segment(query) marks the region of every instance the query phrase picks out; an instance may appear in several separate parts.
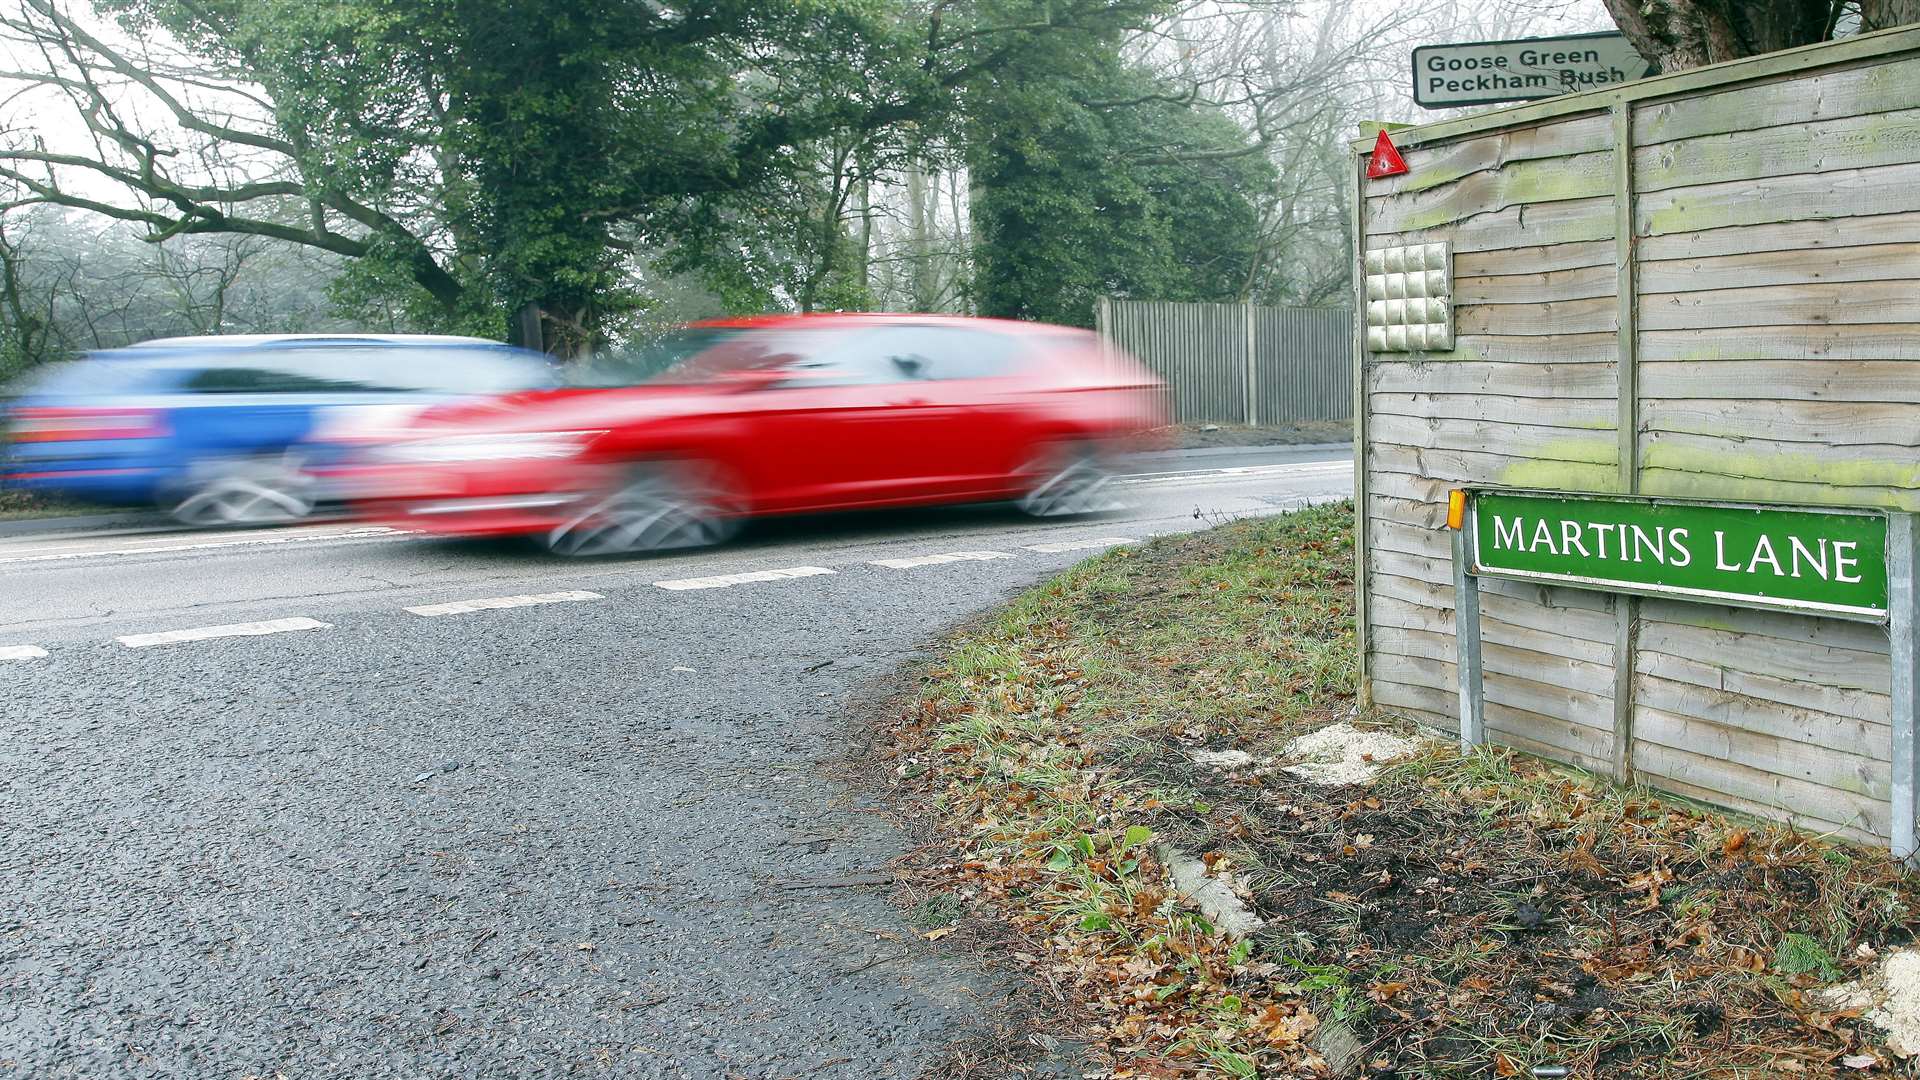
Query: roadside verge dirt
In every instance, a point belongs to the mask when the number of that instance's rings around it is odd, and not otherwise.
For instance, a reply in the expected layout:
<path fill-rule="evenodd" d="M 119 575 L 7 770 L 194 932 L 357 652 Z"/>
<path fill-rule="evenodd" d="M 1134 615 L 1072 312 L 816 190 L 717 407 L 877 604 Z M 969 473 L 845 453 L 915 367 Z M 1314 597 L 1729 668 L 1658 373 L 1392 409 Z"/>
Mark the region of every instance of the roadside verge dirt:
<path fill-rule="evenodd" d="M 1734 818 L 1501 751 L 1463 757 L 1388 716 L 1357 714 L 1353 702 L 1351 507 L 1332 505 L 1115 551 L 1087 562 L 948 637 L 935 660 L 909 671 L 872 718 L 868 782 L 885 787 L 918 840 L 903 901 L 929 925 L 924 934 L 1022 967 L 1035 989 L 1031 1002 L 1009 1006 L 1010 1041 L 968 1075 L 1015 1075 L 1059 1064 L 1021 1049 L 1063 1040 L 1084 1044 L 1089 1071 L 1100 1076 L 1729 1077 L 1915 1075 L 1871 1022 L 1818 989 L 1863 975 L 1914 935 L 1917 892 L 1881 855 Z M 1289 741 L 1342 724 L 1366 737 L 1416 738 L 1417 749 L 1362 782 L 1330 784 Z M 1197 855 L 1217 884 L 1245 901 L 1263 925 L 1239 941 L 1214 926 L 1172 887 L 1157 848 Z"/>

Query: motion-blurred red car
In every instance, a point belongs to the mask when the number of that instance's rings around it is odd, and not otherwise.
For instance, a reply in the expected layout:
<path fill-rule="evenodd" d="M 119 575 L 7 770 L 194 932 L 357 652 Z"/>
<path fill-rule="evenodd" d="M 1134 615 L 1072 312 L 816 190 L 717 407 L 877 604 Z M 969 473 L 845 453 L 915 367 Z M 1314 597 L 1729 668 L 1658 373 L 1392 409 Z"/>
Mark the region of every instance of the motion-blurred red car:
<path fill-rule="evenodd" d="M 1010 499 L 1038 517 L 1106 510 L 1113 502 L 1109 459 L 1121 441 L 1164 423 L 1162 384 L 1142 366 L 1084 330 L 964 317 L 835 314 L 759 317 L 692 324 L 595 382 L 616 384 L 532 392 L 427 411 L 393 440 L 368 448 L 348 479 L 368 516 L 408 528 L 455 534 L 535 534 L 555 553 L 579 555 L 638 552 L 723 541 L 748 515 Z"/>

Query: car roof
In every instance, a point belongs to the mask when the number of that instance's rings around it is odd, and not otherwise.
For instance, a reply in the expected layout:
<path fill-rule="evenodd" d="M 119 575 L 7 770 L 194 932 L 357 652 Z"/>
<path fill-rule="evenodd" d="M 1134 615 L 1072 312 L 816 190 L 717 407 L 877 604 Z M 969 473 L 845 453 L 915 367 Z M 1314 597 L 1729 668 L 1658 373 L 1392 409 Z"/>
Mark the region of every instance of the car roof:
<path fill-rule="evenodd" d="M 503 345 L 498 341 L 476 337 L 449 335 L 341 333 L 323 334 L 242 334 L 169 337 L 139 342 L 129 348 L 245 347 L 279 344 L 422 344 Z"/>
<path fill-rule="evenodd" d="M 950 314 L 871 312 L 816 312 L 812 313 L 780 313 L 719 318 L 697 321 L 687 325 L 699 328 L 791 328 L 818 326 L 877 324 L 905 322 L 920 325 L 941 325 L 1007 331 L 1053 333 L 1091 333 L 1074 328 L 1045 323 Z"/>

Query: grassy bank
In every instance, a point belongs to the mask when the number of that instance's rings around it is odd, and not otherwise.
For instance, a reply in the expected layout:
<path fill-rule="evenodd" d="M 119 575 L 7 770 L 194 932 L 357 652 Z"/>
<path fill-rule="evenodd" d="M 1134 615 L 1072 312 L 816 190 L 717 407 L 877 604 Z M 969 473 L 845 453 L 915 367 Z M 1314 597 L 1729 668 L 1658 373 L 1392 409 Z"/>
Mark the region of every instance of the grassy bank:
<path fill-rule="evenodd" d="M 92 512 L 98 512 L 98 508 L 92 508 L 85 505 L 52 500 L 25 492 L 0 488 L 0 521 L 62 516 Z"/>
<path fill-rule="evenodd" d="M 1120 1076 L 1313 1075 L 1336 1068 L 1376 1077 L 1528 1076 L 1536 1066 L 1564 1066 L 1572 1076 L 1643 1077 L 1886 1075 L 1901 1068 L 1856 1013 L 1824 1011 L 1811 990 L 1864 969 L 1876 955 L 1909 939 L 1916 898 L 1881 858 L 1778 829 L 1733 820 L 1503 752 L 1462 757 L 1438 743 L 1366 786 L 1321 787 L 1278 768 L 1287 739 L 1338 720 L 1407 731 L 1390 717 L 1354 714 L 1351 507 L 1331 506 L 1111 552 L 1025 594 L 997 618 L 960 634 L 897 712 L 890 734 L 893 775 L 936 834 L 926 857 L 938 906 L 1014 931 L 1011 951 Z M 1198 855 L 1267 922 L 1261 931 L 1232 943 L 1172 894 L 1155 850 L 1163 840 Z"/>

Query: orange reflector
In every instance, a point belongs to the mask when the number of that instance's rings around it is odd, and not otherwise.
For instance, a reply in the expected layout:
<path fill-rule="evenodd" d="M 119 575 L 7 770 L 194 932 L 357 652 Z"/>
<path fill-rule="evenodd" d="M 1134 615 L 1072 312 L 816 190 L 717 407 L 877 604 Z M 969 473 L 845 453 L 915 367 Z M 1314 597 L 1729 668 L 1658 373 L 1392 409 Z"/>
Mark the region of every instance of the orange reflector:
<path fill-rule="evenodd" d="M 1447 528 L 1457 530 L 1463 528 L 1467 496 L 1467 491 L 1459 489 L 1449 491 L 1447 517 Z"/>

